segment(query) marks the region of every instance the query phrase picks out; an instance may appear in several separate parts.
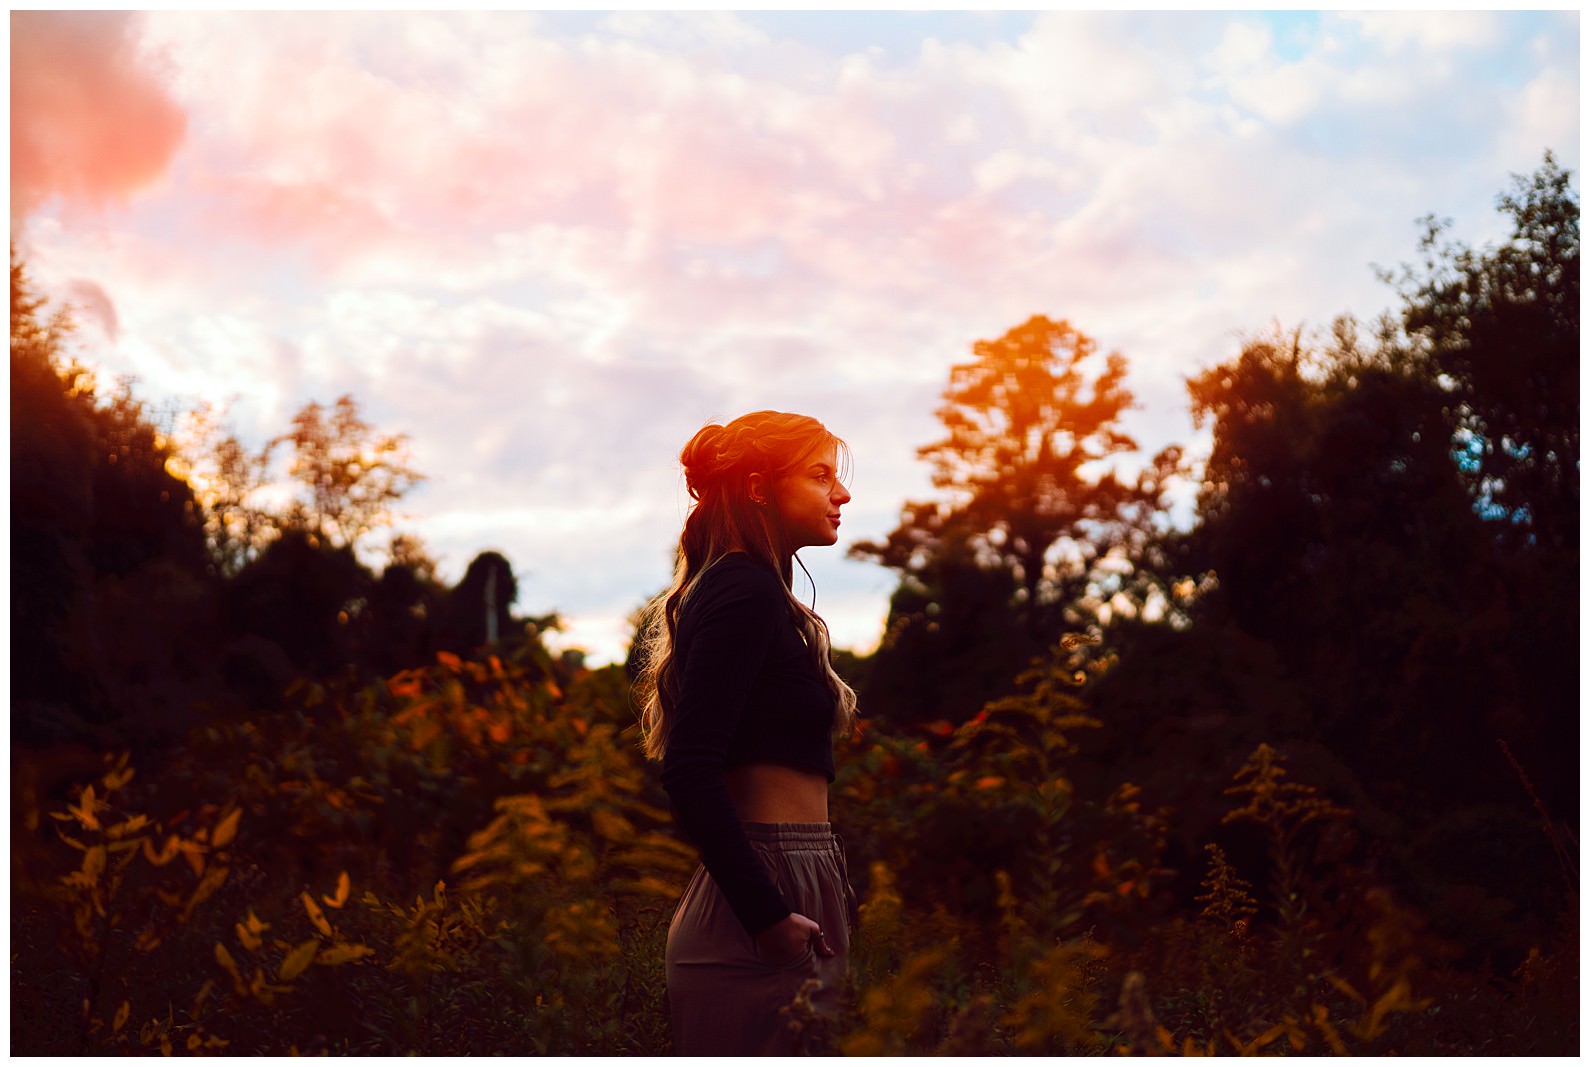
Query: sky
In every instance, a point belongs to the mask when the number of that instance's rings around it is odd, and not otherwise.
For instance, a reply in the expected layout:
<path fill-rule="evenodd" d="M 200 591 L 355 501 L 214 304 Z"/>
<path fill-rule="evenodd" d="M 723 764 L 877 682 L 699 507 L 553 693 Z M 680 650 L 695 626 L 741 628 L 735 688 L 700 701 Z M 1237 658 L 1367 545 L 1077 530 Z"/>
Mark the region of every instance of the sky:
<path fill-rule="evenodd" d="M 241 438 L 257 446 L 285 430 L 300 407 L 351 393 L 377 430 L 408 435 L 413 464 L 427 479 L 401 502 L 398 529 L 419 536 L 452 583 L 480 550 L 500 550 L 516 568 L 520 614 L 561 613 L 560 647 L 582 647 L 594 664 L 623 657 L 632 611 L 665 585 L 687 503 L 677 454 L 700 426 L 766 407 L 815 415 L 849 444 L 855 465 L 839 548 L 802 552 L 836 645 L 866 652 L 876 645 L 896 576 L 844 550 L 894 529 L 903 503 L 936 495 L 917 449 L 943 436 L 935 414 L 952 365 L 1036 313 L 1067 321 L 1128 361 L 1137 406 L 1125 422 L 1147 456 L 1168 444 L 1208 447 L 1189 417 L 1185 381 L 1274 327 L 1322 332 L 1343 312 L 1369 321 L 1398 302 L 1375 270 L 1417 260 L 1422 216 L 1450 218 L 1452 236 L 1478 246 L 1506 236 L 1495 198 L 1551 151 L 1580 184 L 1580 14 L 1563 12 L 704 12 L 282 13 L 11 12 L 11 235 L 41 291 L 78 309 L 81 355 L 155 404 L 221 406 Z"/>

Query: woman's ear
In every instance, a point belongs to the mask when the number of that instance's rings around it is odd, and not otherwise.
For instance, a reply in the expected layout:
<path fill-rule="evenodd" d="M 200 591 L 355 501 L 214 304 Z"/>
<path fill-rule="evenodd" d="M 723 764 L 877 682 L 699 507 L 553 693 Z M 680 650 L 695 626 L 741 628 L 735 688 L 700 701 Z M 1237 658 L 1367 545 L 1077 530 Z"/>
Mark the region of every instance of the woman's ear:
<path fill-rule="evenodd" d="M 747 487 L 748 495 L 752 502 L 759 505 L 767 504 L 767 494 L 768 480 L 762 472 L 752 472 L 747 479 Z"/>

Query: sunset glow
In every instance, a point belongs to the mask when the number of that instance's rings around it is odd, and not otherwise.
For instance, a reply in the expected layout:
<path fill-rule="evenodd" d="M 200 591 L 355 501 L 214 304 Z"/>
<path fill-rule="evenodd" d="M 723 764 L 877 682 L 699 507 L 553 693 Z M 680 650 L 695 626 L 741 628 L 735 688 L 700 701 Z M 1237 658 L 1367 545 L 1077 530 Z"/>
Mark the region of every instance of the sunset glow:
<path fill-rule="evenodd" d="M 397 529 L 420 535 L 450 582 L 485 548 L 501 551 L 518 571 L 520 614 L 559 613 L 595 663 L 622 657 L 632 610 L 664 585 L 686 503 L 677 452 L 698 426 L 764 407 L 812 413 L 850 443 L 856 466 L 839 549 L 804 553 L 837 645 L 867 651 L 877 642 L 894 574 L 843 555 L 846 545 L 887 535 L 904 501 L 933 494 L 916 449 L 940 435 L 934 415 L 953 363 L 1033 314 L 1064 318 L 1129 361 L 1130 429 L 1148 455 L 1174 441 L 1199 449 L 1183 382 L 1271 325 L 1318 330 L 1346 311 L 1368 321 L 1396 301 L 1373 271 L 1415 258 L 1420 216 L 1451 217 L 1455 236 L 1479 244 L 1501 236 L 1494 195 L 1551 149 L 1566 170 L 1580 170 L 1578 12 L 704 14 L 106 12 L 14 12 L 11 16 L 12 240 L 44 293 L 76 307 L 81 357 L 153 402 L 224 407 L 240 437 L 255 447 L 287 430 L 293 411 L 350 393 L 381 432 L 406 435 L 422 482 L 404 501 Z"/>

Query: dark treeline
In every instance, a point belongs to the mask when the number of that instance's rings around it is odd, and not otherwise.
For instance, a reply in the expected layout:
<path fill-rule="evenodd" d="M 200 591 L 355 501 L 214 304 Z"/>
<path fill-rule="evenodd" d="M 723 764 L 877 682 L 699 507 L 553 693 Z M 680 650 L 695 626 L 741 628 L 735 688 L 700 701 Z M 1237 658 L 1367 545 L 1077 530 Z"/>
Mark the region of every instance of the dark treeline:
<path fill-rule="evenodd" d="M 150 410 L 125 381 L 108 387 L 72 357 L 72 324 L 68 311 L 47 315 L 13 249 L 11 275 L 12 743 L 32 747 L 68 742 L 147 749 L 172 743 L 199 721 L 270 707 L 293 679 L 345 673 L 377 678 L 432 661 L 437 651 L 465 652 L 524 639 L 526 629 L 555 625 L 555 618 L 515 619 L 510 610 L 517 593 L 509 562 L 497 552 L 482 552 L 456 588 L 444 586 L 417 539 L 398 533 L 378 573 L 359 550 L 419 475 L 408 466 L 402 437 L 381 435 L 361 419 L 354 398 L 304 406 L 285 433 L 253 452 L 203 409 L 186 418 L 187 442 L 173 443 L 174 419 Z M 282 503 L 261 502 L 272 475 L 288 478 L 295 491 Z M 271 466 L 285 452 L 285 472 Z"/>
<path fill-rule="evenodd" d="M 1514 230 L 1500 247 L 1464 248 L 1428 219 L 1418 264 L 1383 273 L 1401 305 L 1367 325 L 1345 316 L 1317 336 L 1271 331 L 1187 382 L 1194 418 L 1214 435 L 1206 463 L 1173 446 L 1148 459 L 1124 430 L 1130 366 L 1069 322 L 1034 316 L 954 366 L 939 414 L 945 436 L 921 448 L 939 496 L 907 504 L 889 537 L 853 550 L 899 574 L 879 650 L 835 657 L 860 694 L 866 729 L 841 742 L 833 804 L 863 901 L 847 1016 L 835 1025 L 789 1009 L 812 1050 L 858 1054 L 1347 1053 L 1567 1054 L 1577 1050 L 1579 203 L 1551 155 L 1498 201 Z M 434 1054 L 666 1053 L 661 954 L 669 914 L 694 861 L 638 748 L 624 669 L 551 658 L 539 636 L 558 619 L 515 617 L 516 576 L 501 554 L 483 551 L 450 589 L 416 540 L 397 533 L 377 570 L 369 539 L 417 480 L 402 439 L 370 428 L 352 398 L 303 408 L 279 437 L 250 449 L 207 410 L 167 416 L 77 364 L 67 315 L 51 316 L 12 252 L 12 1051 Z"/>
<path fill-rule="evenodd" d="M 1443 241 L 1443 224 L 1427 218 L 1420 265 L 1383 272 L 1402 304 L 1368 327 L 1344 316 L 1320 339 L 1277 333 L 1250 341 L 1230 360 L 1188 381 L 1195 420 L 1214 431 L 1189 529 L 1169 527 L 1166 489 L 1186 467 L 1180 449 L 1166 449 L 1132 479 L 1084 467 L 1137 448 L 1119 427 L 1130 401 L 1122 356 L 1099 361 L 1092 341 L 1068 323 L 1036 318 L 975 349 L 973 361 L 955 367 L 940 415 L 947 437 L 922 449 L 943 499 L 908 505 L 889 539 L 853 550 L 901 573 L 882 647 L 855 670 L 863 708 L 896 722 L 963 721 L 1010 688 L 1013 676 L 1035 656 L 1096 668 L 1080 696 L 1101 727 L 1084 735 L 1076 774 L 1098 785 L 1125 779 L 1179 814 L 1171 853 L 1196 889 L 1198 843 L 1218 833 L 1224 786 L 1256 744 L 1266 742 L 1289 754 L 1293 771 L 1355 809 L 1379 874 L 1399 885 L 1472 960 L 1510 969 L 1554 926 L 1578 877 L 1560 853 L 1576 838 L 1578 801 L 1579 222 L 1569 177 L 1550 158 L 1498 202 L 1514 228 L 1503 246 L 1477 250 Z M 1055 647 L 1067 632 L 1100 638 L 1084 655 Z"/>

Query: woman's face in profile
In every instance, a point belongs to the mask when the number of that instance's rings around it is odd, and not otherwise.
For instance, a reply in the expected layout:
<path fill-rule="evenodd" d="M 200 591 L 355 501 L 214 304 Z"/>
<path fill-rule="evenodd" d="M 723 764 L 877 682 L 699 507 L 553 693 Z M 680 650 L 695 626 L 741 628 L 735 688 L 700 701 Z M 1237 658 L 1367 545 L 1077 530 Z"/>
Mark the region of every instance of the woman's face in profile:
<path fill-rule="evenodd" d="M 839 478 L 837 464 L 837 447 L 831 444 L 814 453 L 801 468 L 777 480 L 773 487 L 774 502 L 792 551 L 805 547 L 833 545 L 838 539 L 841 506 L 852 498 Z"/>

